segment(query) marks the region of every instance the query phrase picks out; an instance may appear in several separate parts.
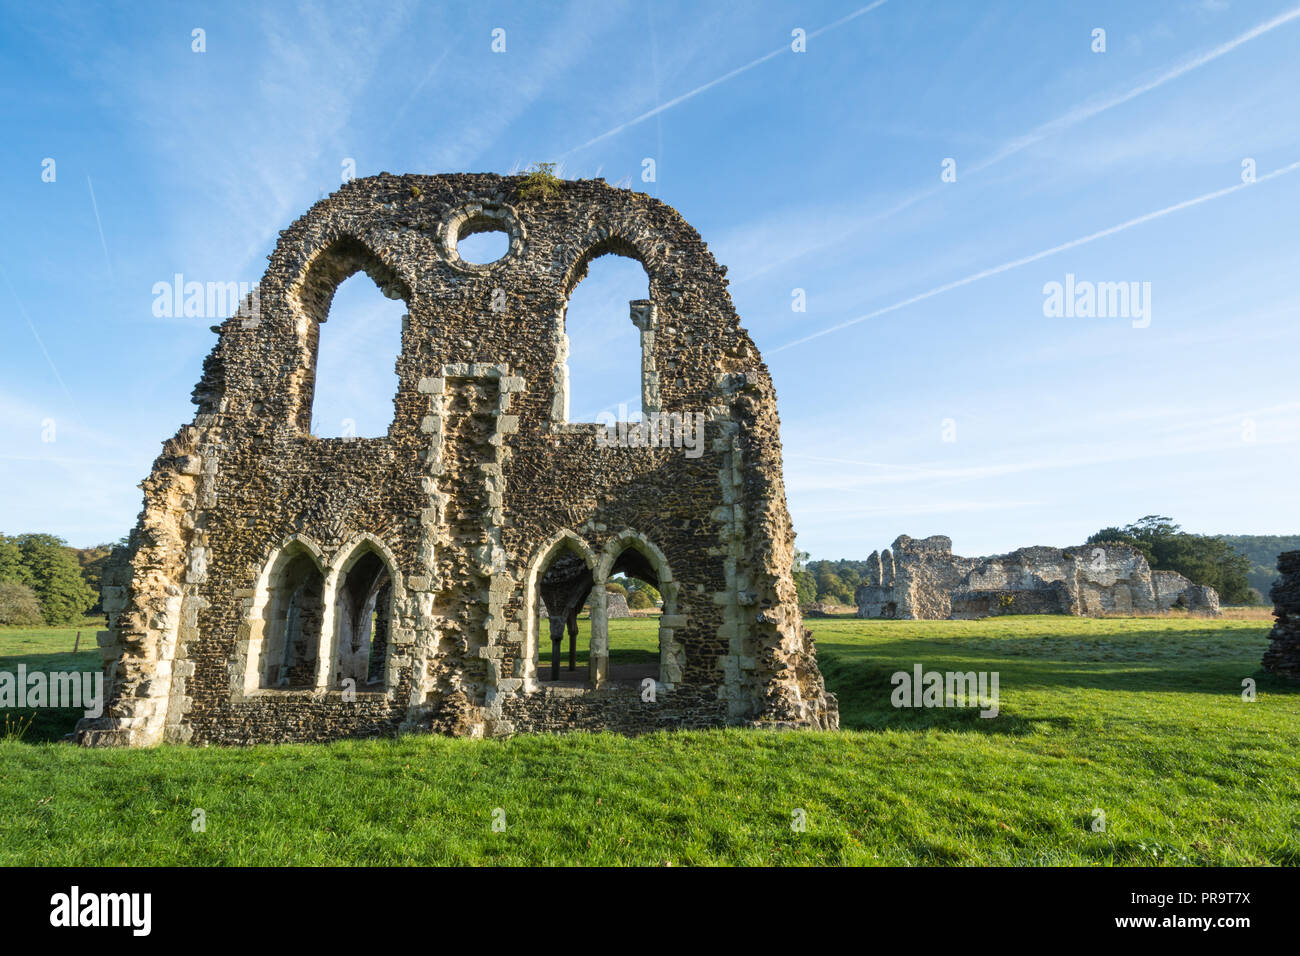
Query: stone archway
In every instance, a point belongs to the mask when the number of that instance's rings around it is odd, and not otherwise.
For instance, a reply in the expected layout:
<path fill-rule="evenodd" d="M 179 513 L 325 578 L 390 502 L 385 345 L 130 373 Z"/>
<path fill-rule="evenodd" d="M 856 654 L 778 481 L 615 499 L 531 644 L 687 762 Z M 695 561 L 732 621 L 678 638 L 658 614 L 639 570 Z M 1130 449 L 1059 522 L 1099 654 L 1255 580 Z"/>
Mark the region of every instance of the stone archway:
<path fill-rule="evenodd" d="M 557 654 L 559 639 L 567 628 L 572 643 L 576 638 L 576 615 L 590 594 L 595 594 L 594 579 L 597 558 L 585 541 L 572 531 L 565 530 L 550 538 L 531 563 L 525 581 L 525 639 L 522 657 L 526 689 L 536 689 L 538 681 L 544 679 L 539 661 L 541 640 L 540 625 L 543 611 L 547 617 L 552 655 Z M 548 580 L 548 574 L 558 564 L 560 573 Z M 594 642 L 595 611 L 592 618 Z"/>
<path fill-rule="evenodd" d="M 593 600 L 592 649 L 593 682 L 598 685 L 621 676 L 611 672 L 609 665 L 608 619 L 604 586 L 614 574 L 622 572 L 654 584 L 663 599 L 658 631 L 659 659 L 656 680 L 664 689 L 672 690 L 682 681 L 685 665 L 684 647 L 675 637 L 675 631 L 686 624 L 685 616 L 678 613 L 678 586 L 665 555 L 647 536 L 631 529 L 624 529 L 612 537 L 605 545 L 595 575 L 597 599 Z"/>
<path fill-rule="evenodd" d="M 268 690 L 291 689 L 313 689 L 320 685 L 322 668 L 321 641 L 323 623 L 324 563 L 321 547 L 304 535 L 293 535 L 274 550 L 259 576 L 245 623 L 240 660 L 242 673 L 236 673 L 235 692 L 241 696 Z"/>
<path fill-rule="evenodd" d="M 342 688 L 344 680 L 352 680 L 351 689 L 385 689 L 394 629 L 397 625 L 397 603 L 404 586 L 395 556 L 377 536 L 366 533 L 352 539 L 336 553 L 325 582 L 325 614 L 324 642 L 329 668 L 326 686 Z"/>

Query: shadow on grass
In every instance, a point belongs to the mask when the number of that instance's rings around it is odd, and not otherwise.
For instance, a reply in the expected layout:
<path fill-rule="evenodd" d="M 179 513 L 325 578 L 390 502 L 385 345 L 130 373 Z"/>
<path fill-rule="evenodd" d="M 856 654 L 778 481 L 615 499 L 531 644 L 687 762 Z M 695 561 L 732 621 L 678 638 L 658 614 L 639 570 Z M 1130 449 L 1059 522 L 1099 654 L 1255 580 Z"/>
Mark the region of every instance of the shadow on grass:
<path fill-rule="evenodd" d="M 1022 635 L 999 637 L 985 633 L 899 636 L 886 639 L 829 633 L 816 637 L 818 650 L 837 655 L 902 657 L 919 653 L 926 658 L 936 657 L 944 649 L 967 652 L 972 656 L 1084 662 L 1126 660 L 1197 659 L 1222 661 L 1227 656 L 1261 654 L 1267 645 L 1267 630 L 1177 630 L 1152 629 L 1119 633 Z"/>
<path fill-rule="evenodd" d="M 1160 693 L 1201 694 L 1229 700 L 1240 697 L 1243 678 L 1253 678 L 1259 693 L 1283 696 L 1300 695 L 1300 684 L 1261 671 L 1257 657 L 1234 654 L 1219 658 L 1191 653 L 1154 659 L 1115 660 L 1106 658 L 1071 662 L 1060 657 L 1037 660 L 995 653 L 1004 642 L 946 642 L 942 647 L 932 641 L 912 640 L 837 647 L 829 642 L 819 644 L 819 663 L 827 688 L 838 697 L 843 730 L 938 729 L 1016 736 L 1042 730 L 1045 724 L 1067 729 L 1076 722 L 1092 723 L 1091 715 L 1026 717 L 1013 713 L 1006 705 L 1008 691 L 1110 691 L 1118 693 Z M 891 677 L 899 671 L 910 673 L 918 662 L 927 671 L 997 671 L 1002 710 L 996 718 L 981 718 L 977 707 L 895 708 L 891 701 L 896 686 Z"/>
<path fill-rule="evenodd" d="M 883 701 L 888 701 L 888 675 L 920 663 L 928 670 L 949 671 L 998 670 L 1003 687 L 1061 688 L 1218 694 L 1240 693 L 1242 678 L 1252 677 L 1260 690 L 1287 695 L 1300 693 L 1300 685 L 1262 672 L 1259 663 L 1266 641 L 1210 630 L 1177 632 L 1146 630 L 1114 635 L 989 638 L 985 636 L 922 637 L 858 642 L 838 641 L 827 635 L 818 641 L 818 660 L 830 690 L 851 699 L 863 691 L 880 693 L 878 684 L 859 687 L 854 676 L 860 673 L 877 675 L 884 683 Z"/>
<path fill-rule="evenodd" d="M 1065 730 L 1072 722 L 1069 717 L 1027 719 L 1002 708 L 996 716 L 980 717 L 980 707 L 894 707 L 890 701 L 896 686 L 890 681 L 895 668 L 886 669 L 873 665 L 856 664 L 845 666 L 839 662 L 823 662 L 822 669 L 828 690 L 836 694 L 839 703 L 841 730 L 921 730 L 930 729 L 998 735 L 1025 736 L 1042 730 L 1045 723 Z"/>
<path fill-rule="evenodd" d="M 74 731 L 76 723 L 84 716 L 84 710 L 56 708 L 0 708 L 0 734 L 14 737 L 23 743 L 34 744 L 62 741 Z"/>
<path fill-rule="evenodd" d="M 84 715 L 84 710 L 62 708 L 0 707 L 0 735 L 18 736 L 25 743 L 40 743 L 61 740 L 72 733 L 78 720 Z M 101 673 L 99 654 L 82 652 L 77 654 L 63 653 L 0 656 L 0 672 L 18 675 L 20 664 L 25 666 L 27 673 L 38 672 L 49 674 L 74 672 L 79 673 Z"/>

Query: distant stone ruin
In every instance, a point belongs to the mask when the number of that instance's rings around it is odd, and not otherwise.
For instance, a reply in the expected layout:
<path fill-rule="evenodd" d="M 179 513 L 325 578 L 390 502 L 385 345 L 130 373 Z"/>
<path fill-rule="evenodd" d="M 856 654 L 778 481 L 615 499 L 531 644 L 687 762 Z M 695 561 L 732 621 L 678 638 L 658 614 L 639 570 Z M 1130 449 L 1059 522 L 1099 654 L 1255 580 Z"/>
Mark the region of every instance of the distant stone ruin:
<path fill-rule="evenodd" d="M 104 581 L 107 712 L 77 727 L 83 744 L 145 746 L 168 742 L 252 744 L 428 732 L 473 736 L 579 729 L 627 731 L 730 725 L 833 729 L 839 725 L 835 697 L 825 691 L 791 574 L 794 538 L 786 503 L 775 392 L 768 370 L 733 308 L 724 273 L 694 228 L 664 202 L 595 180 L 556 182 L 549 195 L 520 195 L 525 177 L 384 175 L 350 181 L 282 232 L 258 291 L 223 325 L 193 395 L 198 414 L 167 443 L 146 480 L 140 520 Z M 405 301 L 392 424 L 384 438 L 320 438 L 311 433 L 318 344 L 338 285 L 363 270 L 388 297 Z M 648 273 L 650 298 L 632 301 L 622 322 L 640 346 L 641 423 L 611 442 L 608 423 L 569 421 L 567 303 L 593 260 L 608 253 L 635 259 Z M 630 675 L 611 668 L 606 581 L 625 572 L 646 580 L 663 596 L 657 661 Z M 547 639 L 566 630 L 590 593 L 589 665 L 571 679 L 551 680 Z M 503 232 L 509 251 L 491 263 L 468 263 L 457 251 L 466 235 Z M 681 448 L 687 420 L 703 424 L 702 440 Z"/>
<path fill-rule="evenodd" d="M 1300 680 L 1300 551 L 1291 551 L 1280 554 L 1277 564 L 1281 576 L 1270 589 L 1270 596 L 1274 603 L 1275 623 L 1270 633 L 1270 644 L 1265 653 L 1262 662 L 1263 668 L 1271 673 L 1294 680 Z"/>
<path fill-rule="evenodd" d="M 616 592 L 609 592 L 606 601 L 606 616 L 611 619 L 618 618 L 629 618 L 632 616 L 627 599 L 623 594 Z"/>
<path fill-rule="evenodd" d="M 1046 614 L 1153 613 L 1179 607 L 1196 613 L 1219 614 L 1218 594 L 1212 588 L 1197 586 L 1175 571 L 1152 571 L 1144 556 L 1132 546 L 1114 543 L 1078 546 L 1074 548 L 1026 547 L 1004 555 L 970 558 L 952 554 L 950 537 L 936 535 L 919 541 L 902 534 L 889 549 L 869 555 L 868 570 L 855 595 L 859 618 L 938 619 L 965 619 L 1008 614 Z"/>
<path fill-rule="evenodd" d="M 823 619 L 833 617 L 834 609 L 831 604 L 824 602 L 812 602 L 802 607 L 801 611 L 805 619 Z"/>

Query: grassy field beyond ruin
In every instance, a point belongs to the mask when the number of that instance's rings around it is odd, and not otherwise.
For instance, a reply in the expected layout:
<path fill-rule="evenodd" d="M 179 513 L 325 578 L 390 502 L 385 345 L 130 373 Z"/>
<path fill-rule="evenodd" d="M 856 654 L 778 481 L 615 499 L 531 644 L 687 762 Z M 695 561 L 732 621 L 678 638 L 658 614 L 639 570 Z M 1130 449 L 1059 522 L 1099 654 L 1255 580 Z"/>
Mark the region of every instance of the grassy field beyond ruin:
<path fill-rule="evenodd" d="M 631 739 L 605 734 L 520 737 L 503 741 L 419 737 L 244 749 L 168 748 L 151 751 L 88 751 L 55 741 L 75 720 L 75 713 L 44 711 L 21 739 L 0 740 L 0 862 L 74 865 L 171 864 L 1169 864 L 1300 865 L 1300 689 L 1260 672 L 1268 620 L 1025 617 L 951 622 L 813 620 L 822 670 L 841 704 L 842 733 L 788 733 L 735 730 L 657 734 Z M 890 675 L 917 665 L 936 671 L 997 671 L 1001 713 L 986 720 L 970 709 L 895 709 Z M 0 630 L 0 670 L 95 667 L 93 630 L 83 629 L 82 653 L 71 655 L 74 630 Z M 611 621 L 612 649 L 652 650 L 654 619 Z M 1242 701 L 1244 678 L 1258 681 L 1256 701 Z"/>

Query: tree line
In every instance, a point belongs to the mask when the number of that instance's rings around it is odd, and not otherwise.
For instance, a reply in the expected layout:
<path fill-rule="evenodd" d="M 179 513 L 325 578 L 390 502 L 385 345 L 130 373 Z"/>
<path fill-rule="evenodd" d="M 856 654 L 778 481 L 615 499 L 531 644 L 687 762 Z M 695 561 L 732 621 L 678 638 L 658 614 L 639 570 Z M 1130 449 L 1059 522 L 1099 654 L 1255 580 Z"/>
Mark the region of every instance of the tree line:
<path fill-rule="evenodd" d="M 1248 584 L 1267 599 L 1272 585 L 1279 577 L 1277 567 L 1277 557 L 1285 551 L 1300 550 L 1300 535 L 1220 535 L 1219 537 L 1248 559 L 1250 567 L 1247 573 Z"/>
<path fill-rule="evenodd" d="M 78 623 L 97 606 L 100 578 L 113 546 L 107 544 L 85 549 L 72 548 L 62 539 L 51 534 L 28 533 L 11 536 L 0 534 L 0 624 L 58 626 Z"/>
<path fill-rule="evenodd" d="M 864 560 L 825 560 L 809 561 L 810 555 L 806 552 L 796 551 L 795 556 L 794 580 L 800 605 L 816 602 L 850 606 L 856 604 L 855 593 L 866 573 L 868 561 Z"/>

